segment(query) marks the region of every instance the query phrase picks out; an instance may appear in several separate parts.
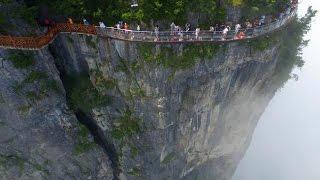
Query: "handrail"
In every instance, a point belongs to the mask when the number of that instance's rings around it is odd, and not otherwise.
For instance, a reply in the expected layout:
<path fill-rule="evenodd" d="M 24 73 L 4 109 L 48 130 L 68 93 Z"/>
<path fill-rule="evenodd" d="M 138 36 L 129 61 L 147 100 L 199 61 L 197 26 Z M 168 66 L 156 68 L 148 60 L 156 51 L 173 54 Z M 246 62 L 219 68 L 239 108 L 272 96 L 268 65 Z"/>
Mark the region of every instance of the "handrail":
<path fill-rule="evenodd" d="M 221 31 L 213 31 L 201 30 L 198 34 L 194 31 L 182 31 L 173 33 L 170 31 L 161 31 L 157 32 L 151 31 L 140 31 L 120 29 L 109 27 L 102 28 L 98 26 L 80 24 L 58 23 L 44 34 L 37 37 L 22 37 L 0 36 L 0 47 L 15 49 L 40 49 L 51 43 L 59 33 L 73 33 L 95 35 L 102 37 L 112 38 L 126 41 L 139 42 L 173 43 L 174 42 L 216 42 L 235 41 L 254 38 L 260 36 L 270 33 L 288 24 L 296 14 L 298 8 L 294 8 L 290 13 L 275 21 L 265 25 L 252 28 L 240 29 L 236 34 L 235 30 L 230 30 L 226 35 Z"/>
<path fill-rule="evenodd" d="M 89 34 L 96 35 L 96 27 L 94 26 L 88 26 L 81 24 L 74 24 L 60 23 L 53 26 L 55 27 L 49 28 L 48 32 L 43 35 L 41 35 L 37 37 L 20 37 L 4 36 L 0 36 L 0 47 L 10 48 L 15 49 L 40 49 L 45 46 L 51 43 L 59 33 L 67 32 L 71 32 Z"/>
<path fill-rule="evenodd" d="M 229 30 L 227 34 L 223 34 L 223 31 L 217 31 L 201 30 L 197 36 L 196 31 L 178 31 L 174 32 L 168 31 L 161 31 L 157 32 L 153 31 L 137 31 L 133 30 L 119 29 L 112 27 L 104 27 L 106 28 L 97 27 L 97 32 L 98 36 L 111 38 L 128 41 L 139 42 L 154 42 L 158 43 L 165 42 L 163 43 L 182 42 L 220 42 L 241 40 L 245 39 L 249 39 L 264 35 L 279 29 L 289 23 L 296 14 L 297 9 L 295 9 L 289 14 L 284 15 L 282 19 L 279 19 L 268 24 L 251 28 L 242 28 L 237 31 L 233 30 Z"/>

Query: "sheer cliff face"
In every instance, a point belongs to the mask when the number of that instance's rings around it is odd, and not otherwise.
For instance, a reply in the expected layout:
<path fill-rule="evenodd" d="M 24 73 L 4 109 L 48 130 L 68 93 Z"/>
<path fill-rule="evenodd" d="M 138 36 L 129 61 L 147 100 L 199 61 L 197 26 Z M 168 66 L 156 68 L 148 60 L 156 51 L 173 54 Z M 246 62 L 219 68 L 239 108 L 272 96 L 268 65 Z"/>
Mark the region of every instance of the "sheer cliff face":
<path fill-rule="evenodd" d="M 278 64 L 278 44 L 274 45 L 259 51 L 246 42 L 225 45 L 207 44 L 191 44 L 161 45 L 132 43 L 108 39 L 100 39 L 93 36 L 61 34 L 49 47 L 39 51 L 25 52 L 6 50 L 0 50 L 1 63 L 0 74 L 0 127 L 1 131 L 0 160 L 0 177 L 6 179 L 24 178 L 29 179 L 71 179 L 75 178 L 86 179 L 197 179 L 229 179 L 247 147 L 252 133 L 261 114 L 277 89 L 272 83 L 276 77 L 275 70 Z M 93 135 L 98 145 L 95 145 Z"/>
<path fill-rule="evenodd" d="M 256 51 L 246 43 L 237 43 L 225 45 L 204 44 L 176 45 L 137 44 L 107 39 L 99 39 L 95 37 L 78 35 L 61 35 L 50 48 L 56 59 L 59 69 L 63 69 L 65 74 L 74 75 L 78 73 L 88 73 L 93 86 L 101 93 L 112 97 L 112 103 L 104 106 L 99 105 L 88 112 L 89 120 L 97 124 L 103 132 L 101 135 L 116 149 L 112 155 L 118 156 L 113 164 L 124 172 L 120 176 L 129 179 L 192 179 L 199 177 L 213 179 L 229 179 L 247 146 L 258 119 L 272 97 L 277 88 L 270 85 L 274 75 L 277 62 L 277 45 L 261 51 Z M 103 85 L 111 81 L 114 86 L 107 88 Z"/>
<path fill-rule="evenodd" d="M 0 50 L 0 60 L 1 60 L 0 73 L 0 179 L 86 179 L 90 178 L 99 179 L 109 179 L 113 177 L 108 158 L 100 147 L 95 145 L 87 152 L 84 148 L 89 144 L 93 144 L 93 138 L 85 128 L 79 124 L 74 114 L 67 108 L 64 89 L 60 80 L 59 73 L 56 68 L 52 56 L 45 50 L 23 53 L 11 50 Z"/>

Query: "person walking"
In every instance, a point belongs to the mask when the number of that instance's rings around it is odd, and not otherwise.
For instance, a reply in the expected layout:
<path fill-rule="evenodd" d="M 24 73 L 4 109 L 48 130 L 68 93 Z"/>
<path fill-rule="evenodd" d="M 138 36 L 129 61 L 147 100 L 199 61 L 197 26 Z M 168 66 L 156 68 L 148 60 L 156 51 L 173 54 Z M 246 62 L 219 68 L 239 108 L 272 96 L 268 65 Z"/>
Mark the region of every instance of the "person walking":
<path fill-rule="evenodd" d="M 185 25 L 185 31 L 188 32 L 190 31 L 190 25 L 191 24 L 187 23 Z"/>
<path fill-rule="evenodd" d="M 121 27 L 120 23 L 117 23 L 116 25 L 116 29 L 119 30 L 121 29 Z"/>
<path fill-rule="evenodd" d="M 126 31 L 129 30 L 129 25 L 126 23 L 124 23 L 124 28 Z"/>
<path fill-rule="evenodd" d="M 181 27 L 179 27 L 178 32 L 179 37 L 179 41 L 183 41 L 183 35 L 184 37 L 183 31 Z"/>
<path fill-rule="evenodd" d="M 88 25 L 86 26 L 90 25 L 88 21 L 84 18 L 83 21 L 84 25 Z"/>
<path fill-rule="evenodd" d="M 265 18 L 267 18 L 263 15 L 262 15 L 259 21 L 259 26 L 265 25 Z"/>
<path fill-rule="evenodd" d="M 235 34 L 236 36 L 241 28 L 241 25 L 239 23 L 235 25 Z"/>
<path fill-rule="evenodd" d="M 155 34 L 155 37 L 156 35 L 155 41 L 159 41 L 159 27 L 157 24 L 154 30 Z"/>
<path fill-rule="evenodd" d="M 99 22 L 99 27 L 102 28 L 106 28 L 105 24 L 103 22 Z"/>
<path fill-rule="evenodd" d="M 172 22 L 170 26 L 171 33 L 169 34 L 174 35 L 174 33 L 176 26 L 174 22 Z"/>
<path fill-rule="evenodd" d="M 215 31 L 213 26 L 210 26 L 209 31 L 211 35 L 211 40 L 214 40 L 215 35 L 214 31 Z"/>
<path fill-rule="evenodd" d="M 200 27 L 197 27 L 195 32 L 196 40 L 199 40 L 200 36 L 199 38 L 200 32 Z"/>
<path fill-rule="evenodd" d="M 223 30 L 222 35 L 222 39 L 225 40 L 226 40 L 227 34 L 229 30 L 228 26 L 226 26 Z"/>
<path fill-rule="evenodd" d="M 72 18 L 68 18 L 68 22 L 69 24 L 73 24 L 73 22 Z"/>
<path fill-rule="evenodd" d="M 191 25 L 188 23 L 186 23 L 185 26 L 185 34 L 187 39 L 191 38 L 190 37 L 189 35 L 190 27 Z"/>

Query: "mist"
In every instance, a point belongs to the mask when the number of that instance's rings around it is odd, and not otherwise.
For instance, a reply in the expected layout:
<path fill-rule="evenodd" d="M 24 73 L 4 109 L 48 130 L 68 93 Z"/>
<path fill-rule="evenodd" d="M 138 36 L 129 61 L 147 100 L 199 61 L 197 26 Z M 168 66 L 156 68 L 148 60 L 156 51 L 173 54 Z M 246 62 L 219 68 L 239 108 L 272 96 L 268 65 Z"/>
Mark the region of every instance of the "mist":
<path fill-rule="evenodd" d="M 277 93 L 260 119 L 252 138 L 252 141 L 245 155 L 241 161 L 232 179 L 239 180 L 320 180 L 320 174 L 319 168 L 320 156 L 320 93 L 320 64 L 318 51 L 320 46 L 320 37 L 318 33 L 320 28 L 320 20 L 318 13 L 311 26 L 311 30 L 305 38 L 310 40 L 309 45 L 303 49 L 302 57 L 306 64 L 302 68 L 298 68 L 293 71 L 293 74 L 297 74 L 299 78 L 297 82 L 293 79 L 288 81 L 286 85 Z M 316 10 L 320 11 L 320 1 L 316 0 L 303 0 L 299 6 L 299 16 L 303 16 L 310 5 Z"/>

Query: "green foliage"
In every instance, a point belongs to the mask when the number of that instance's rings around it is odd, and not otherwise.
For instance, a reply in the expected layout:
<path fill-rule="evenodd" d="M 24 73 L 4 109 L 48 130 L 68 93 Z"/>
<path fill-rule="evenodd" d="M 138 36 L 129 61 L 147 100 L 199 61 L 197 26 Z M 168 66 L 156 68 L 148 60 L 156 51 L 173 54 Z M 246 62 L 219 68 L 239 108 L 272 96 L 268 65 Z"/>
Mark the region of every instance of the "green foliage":
<path fill-rule="evenodd" d="M 131 157 L 131 158 L 135 158 L 138 154 L 139 152 L 137 147 L 133 145 L 128 146 L 130 147 Z"/>
<path fill-rule="evenodd" d="M 84 125 L 80 124 L 79 125 L 79 130 L 77 135 L 78 139 L 78 142 L 75 147 L 73 153 L 76 155 L 80 155 L 86 152 L 87 152 L 95 147 L 96 145 L 95 143 L 90 141 L 89 136 L 89 131 Z"/>
<path fill-rule="evenodd" d="M 47 92 L 51 90 L 52 90 L 57 93 L 61 92 L 61 90 L 59 86 L 58 85 L 57 81 L 53 79 L 48 79 L 42 84 L 41 88 L 42 92 L 46 92 L 45 91 Z"/>
<path fill-rule="evenodd" d="M 23 4 L 24 5 L 17 6 L 13 13 L 14 17 L 23 19 L 24 20 L 31 25 L 35 25 L 36 24 L 35 17 L 36 13 L 37 15 L 38 8 L 37 6 L 33 6 L 29 7 Z"/>
<path fill-rule="evenodd" d="M 34 83 L 36 81 L 43 80 L 48 78 L 48 76 L 45 72 L 37 71 L 32 71 L 25 79 L 23 82 L 24 83 Z"/>
<path fill-rule="evenodd" d="M 95 87 L 97 87 L 97 88 L 105 91 L 106 90 L 111 90 L 115 88 L 116 87 L 116 83 L 115 80 L 107 79 L 105 79 L 101 71 L 97 69 L 93 70 L 90 71 L 90 76 Z"/>
<path fill-rule="evenodd" d="M 18 107 L 18 110 L 21 115 L 25 116 L 29 113 L 31 106 L 29 105 L 22 105 Z"/>
<path fill-rule="evenodd" d="M 129 87 L 127 94 L 129 94 L 132 98 L 137 97 L 145 97 L 146 95 L 144 90 L 139 87 L 131 87 L 130 89 Z"/>
<path fill-rule="evenodd" d="M 34 91 L 30 91 L 26 93 L 26 98 L 33 102 L 34 102 L 40 99 L 39 95 L 35 92 Z"/>
<path fill-rule="evenodd" d="M 278 38 L 283 42 L 279 48 L 280 54 L 279 56 L 280 60 L 276 67 L 276 76 L 274 77 L 279 77 L 275 83 L 282 83 L 289 79 L 291 70 L 296 66 L 301 67 L 303 66 L 304 62 L 301 56 L 301 52 L 302 48 L 308 44 L 308 40 L 304 40 L 304 35 L 309 31 L 311 26 L 312 19 L 316 14 L 318 12 L 311 9 L 313 8 L 309 7 L 307 14 L 303 17 L 297 20 L 290 24 L 286 31 L 283 31 L 278 34 Z"/>
<path fill-rule="evenodd" d="M 11 87 L 16 94 L 20 94 L 21 93 L 23 89 L 23 85 L 17 82 L 14 82 L 12 86 Z"/>
<path fill-rule="evenodd" d="M 221 21 L 225 19 L 225 14 L 223 8 L 218 6 L 215 0 L 178 0 L 174 1 L 162 0 L 139 0 L 138 2 L 139 6 L 135 8 L 131 8 L 131 0 L 36 0 L 30 3 L 30 7 L 37 7 L 42 4 L 47 5 L 51 10 L 59 15 L 69 16 L 73 17 L 77 20 L 79 20 L 83 17 L 94 20 L 96 22 L 104 20 L 111 24 L 114 24 L 122 19 L 126 21 L 133 21 L 138 22 L 142 21 L 148 24 L 153 20 L 156 21 L 174 21 L 177 23 L 185 23 L 187 19 L 187 13 L 192 12 L 202 14 L 207 14 L 209 18 L 208 21 L 214 20 L 217 21 Z"/>
<path fill-rule="evenodd" d="M 0 104 L 6 103 L 5 102 L 5 100 L 2 94 L 0 92 Z"/>
<path fill-rule="evenodd" d="M 302 48 L 308 44 L 308 40 L 304 40 L 304 35 L 310 30 L 311 22 L 312 18 L 316 15 L 317 11 L 312 10 L 310 6 L 307 13 L 304 17 L 295 20 L 285 29 L 269 36 L 263 37 L 257 39 L 251 40 L 247 43 L 251 48 L 255 52 L 260 52 L 278 45 L 278 51 L 279 53 L 278 60 L 275 71 L 273 77 L 275 77 L 272 84 L 279 87 L 285 83 L 290 77 L 291 70 L 295 67 L 301 67 L 305 64 L 301 56 L 301 52 Z"/>
<path fill-rule="evenodd" d="M 233 6 L 240 6 L 244 4 L 244 0 L 229 0 L 229 3 Z"/>
<path fill-rule="evenodd" d="M 130 170 L 128 173 L 129 175 L 139 177 L 137 176 L 141 176 L 142 172 L 140 168 L 138 167 L 134 167 L 131 169 Z"/>
<path fill-rule="evenodd" d="M 230 0 L 231 4 L 238 6 L 242 6 L 243 7 L 243 11 L 242 12 L 245 19 L 252 19 L 260 16 L 264 14 L 276 14 L 283 10 L 284 6 L 290 1 L 288 0 L 279 1 L 273 0 Z"/>
<path fill-rule="evenodd" d="M 161 162 L 161 164 L 167 164 L 174 160 L 176 158 L 176 154 L 173 152 L 170 153 L 164 157 L 164 158 Z"/>
<path fill-rule="evenodd" d="M 69 36 L 66 36 L 67 40 L 67 42 L 69 42 L 71 44 L 75 43 L 74 42 L 73 38 Z"/>
<path fill-rule="evenodd" d="M 262 37 L 253 39 L 247 41 L 247 45 L 249 45 L 255 53 L 256 52 L 260 52 L 265 50 L 269 48 L 274 46 L 275 44 L 279 43 L 279 38 L 276 36 L 264 36 L 266 37 Z"/>
<path fill-rule="evenodd" d="M 12 2 L 12 0 L 0 0 L 0 4 L 7 4 Z"/>
<path fill-rule="evenodd" d="M 0 11 L 0 25 L 4 25 L 7 24 L 7 21 L 5 16 L 2 11 L 1 13 Z"/>
<path fill-rule="evenodd" d="M 85 35 L 85 40 L 86 42 L 91 48 L 96 49 L 97 47 L 97 42 L 95 41 L 94 40 L 92 36 L 87 35 L 86 37 Z"/>
<path fill-rule="evenodd" d="M 25 169 L 25 165 L 28 164 L 30 165 L 37 170 L 42 172 L 48 175 L 49 174 L 48 170 L 47 170 L 39 164 L 35 163 L 33 163 L 22 157 L 17 155 L 4 155 L 0 154 L 0 167 L 7 169 L 11 167 L 18 167 L 21 173 Z"/>
<path fill-rule="evenodd" d="M 112 132 L 111 133 L 112 137 L 119 140 L 123 140 L 131 137 L 139 132 L 140 132 L 139 122 L 142 121 L 138 118 L 134 117 L 131 111 L 127 110 L 126 110 L 120 118 L 116 121 L 115 126 Z"/>
<path fill-rule="evenodd" d="M 144 60 L 149 63 L 155 63 L 158 65 L 162 65 L 166 68 L 170 68 L 175 71 L 187 69 L 193 66 L 198 62 L 196 61 L 203 60 L 212 59 L 216 53 L 217 53 L 220 48 L 220 46 L 215 44 L 189 45 L 183 47 L 183 52 L 180 54 L 174 50 L 174 47 L 165 46 L 161 47 L 161 52 L 157 54 L 153 53 L 153 46 L 149 44 L 141 44 L 139 48 L 139 51 L 140 57 Z"/>
<path fill-rule="evenodd" d="M 206 18 L 204 24 L 224 22 L 226 18 L 226 9 L 216 0 L 177 0 L 173 1 L 165 0 L 138 0 L 139 7 L 131 8 L 131 0 L 34 0 L 32 1 L 28 1 L 28 6 L 23 4 L 14 10 L 12 14 L 23 19 L 31 24 L 34 24 L 34 20 L 40 7 L 44 5 L 48 7 L 51 13 L 61 16 L 68 17 L 72 17 L 76 20 L 80 21 L 84 17 L 95 23 L 102 21 L 108 22 L 108 25 L 112 25 L 121 20 L 132 22 L 144 23 L 151 26 L 151 22 L 164 22 L 168 23 L 172 21 L 176 22 L 178 24 L 183 24 L 187 22 L 188 13 L 192 13 L 197 16 L 205 15 Z M 244 15 L 244 18 L 253 18 L 265 14 L 276 13 L 283 9 L 284 5 L 290 0 L 276 1 L 278 0 L 225 0 L 224 4 L 228 4 L 232 6 L 242 7 Z M 0 24 L 4 23 L 5 18 L 2 18 L 0 13 Z"/>
<path fill-rule="evenodd" d="M 7 123 L 0 120 L 0 127 L 4 127 L 7 126 Z"/>
<path fill-rule="evenodd" d="M 25 69 L 35 64 L 34 56 L 33 52 L 25 51 L 14 51 L 9 53 L 8 59 L 12 62 L 14 67 L 20 69 Z"/>
<path fill-rule="evenodd" d="M 38 10 L 38 7 L 36 6 L 29 6 L 31 7 L 26 6 L 23 2 L 15 3 L 11 3 L 14 1 L 10 0 L 1 0 L 0 3 L 1 6 L 7 6 L 9 10 L 10 8 L 10 13 L 5 14 L 5 12 L 0 12 L 0 25 L 3 25 L 8 26 L 8 22 L 7 19 L 14 18 L 18 18 L 23 20 L 31 25 L 35 25 L 35 16 Z"/>
<path fill-rule="evenodd" d="M 13 91 L 18 94 L 22 95 L 27 84 L 32 84 L 34 85 L 36 90 L 34 91 L 29 91 L 25 92 L 25 94 L 26 98 L 33 102 L 35 102 L 39 100 L 43 97 L 47 95 L 52 91 L 58 93 L 60 92 L 60 88 L 58 87 L 57 83 L 54 79 L 50 79 L 48 75 L 44 72 L 38 71 L 31 71 L 28 75 L 21 83 L 15 82 L 12 86 Z"/>
<path fill-rule="evenodd" d="M 25 167 L 26 160 L 20 157 L 21 156 L 13 155 L 4 155 L 0 154 L 0 166 L 6 169 L 13 166 L 17 166 L 21 172 L 22 171 L 23 171 Z"/>
<path fill-rule="evenodd" d="M 70 108 L 76 111 L 80 109 L 86 112 L 90 112 L 93 108 L 95 108 L 107 105 L 111 103 L 111 99 L 109 96 L 103 95 L 97 91 L 97 90 L 92 84 L 90 80 L 88 75 L 77 75 L 73 76 L 68 76 L 67 78 L 68 97 Z"/>
<path fill-rule="evenodd" d="M 119 64 L 117 64 L 115 71 L 120 72 L 121 71 L 126 73 L 130 73 L 129 67 L 128 66 L 125 61 L 126 60 L 121 59 L 119 62 Z"/>

